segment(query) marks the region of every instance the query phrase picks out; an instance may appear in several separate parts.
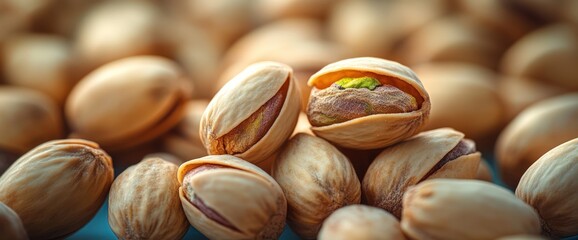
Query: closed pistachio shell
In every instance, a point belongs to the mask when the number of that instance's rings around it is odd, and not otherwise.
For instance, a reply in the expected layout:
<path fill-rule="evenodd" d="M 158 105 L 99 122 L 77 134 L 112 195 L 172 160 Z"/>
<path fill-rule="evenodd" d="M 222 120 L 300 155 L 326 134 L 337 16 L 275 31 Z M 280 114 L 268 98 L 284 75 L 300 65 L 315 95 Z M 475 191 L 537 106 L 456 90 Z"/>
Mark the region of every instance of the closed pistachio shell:
<path fill-rule="evenodd" d="M 0 86 L 0 150 L 18 154 L 22 154 L 42 143 L 51 140 L 63 137 L 64 132 L 60 109 L 55 101 L 41 92 L 21 87 Z"/>
<path fill-rule="evenodd" d="M 260 62 L 251 65 L 237 75 L 222 88 L 209 103 L 201 119 L 200 130 L 201 139 L 209 154 L 217 155 L 222 154 L 234 155 L 250 162 L 257 163 L 262 162 L 270 156 L 288 139 L 295 127 L 299 113 L 300 105 L 299 93 L 290 67 L 284 64 L 273 62 Z"/>
<path fill-rule="evenodd" d="M 412 70 L 396 62 L 370 57 L 361 57 L 342 60 L 326 66 L 313 75 L 308 81 L 308 85 L 314 87 L 308 106 L 308 117 L 313 126 L 312 131 L 318 136 L 343 147 L 358 149 L 374 149 L 388 146 L 407 138 L 417 133 L 428 117 L 430 108 L 430 101 L 429 96 L 422 84 Z M 362 78 L 367 77 L 378 80 L 380 85 L 395 92 L 387 97 L 377 97 L 369 96 L 368 100 L 379 102 L 373 108 L 390 105 L 395 108 L 399 106 L 409 106 L 397 113 L 380 113 L 357 117 L 342 122 L 330 123 L 324 126 L 316 126 L 312 121 L 313 114 L 328 108 L 311 105 L 317 92 L 320 96 L 322 91 L 334 86 L 334 83 L 344 78 Z M 348 90 L 362 90 L 350 95 L 363 94 L 364 89 L 344 89 Z M 350 98 L 344 95 L 343 97 L 337 97 L 336 101 Z M 347 114 L 354 109 L 341 109 Z M 337 104 L 329 102 L 333 107 Z M 321 117 L 327 113 L 320 113 Z M 329 115 L 329 119 L 334 118 Z"/>
<path fill-rule="evenodd" d="M 476 175 L 480 160 L 480 152 L 476 151 L 474 141 L 464 139 L 464 134 L 449 128 L 443 128 L 424 132 L 383 150 L 370 165 L 362 182 L 363 192 L 368 204 L 382 208 L 400 219 L 402 211 L 402 196 L 409 187 L 432 178 L 450 178 L 473 179 Z"/>
<path fill-rule="evenodd" d="M 80 137 L 96 141 L 106 149 L 120 149 L 130 147 L 154 139 L 177 124 L 183 115 L 185 102 L 189 96 L 190 87 L 183 78 L 180 68 L 171 60 L 154 56 L 138 56 L 123 59 L 109 63 L 97 69 L 85 77 L 74 87 L 66 103 L 66 116 L 73 132 L 73 137 Z"/>
<path fill-rule="evenodd" d="M 288 203 L 287 221 L 292 230 L 305 239 L 314 239 L 317 235 L 325 218 L 337 209 L 347 205 L 360 203 L 361 195 L 360 184 L 352 165 L 346 157 L 333 146 L 323 139 L 302 133 L 299 133 L 289 140 L 273 164 L 272 175 L 282 188 Z"/>
<path fill-rule="evenodd" d="M 540 80 L 544 82 L 562 87 L 578 90 L 578 83 L 575 76 L 578 75 L 578 58 L 578 30 L 569 25 L 561 24 L 556 24 L 540 28 L 528 34 L 511 46 L 505 53 L 501 64 L 504 73 L 511 76 L 530 78 Z"/>
<path fill-rule="evenodd" d="M 578 124 L 575 123 L 578 118 L 578 94 L 572 93 L 543 100 L 532 105 L 519 114 L 501 133 L 496 144 L 496 157 L 502 179 L 507 184 L 511 187 L 515 188 L 520 178 L 529 167 L 546 152 L 558 145 L 564 142 L 574 138 L 578 135 Z"/>
<path fill-rule="evenodd" d="M 424 182 L 411 188 L 403 195 L 403 211 L 401 225 L 403 232 L 411 239 L 442 239 L 447 240 L 458 239 L 462 240 L 479 239 L 494 239 L 504 236 L 523 234 L 537 235 L 540 231 L 539 217 L 532 207 L 515 197 L 513 193 L 502 187 L 482 181 L 477 180 L 433 179 Z"/>
<path fill-rule="evenodd" d="M 552 149 L 531 165 L 522 177 L 516 189 L 516 196 L 535 208 L 541 218 L 543 233 L 548 236 L 555 238 L 560 238 L 573 236 L 578 234 L 578 206 L 576 203 L 578 200 L 578 167 L 578 138 L 575 138 Z"/>
<path fill-rule="evenodd" d="M 279 186 L 272 177 L 256 166 L 239 158 L 229 155 L 212 155 L 184 162 L 179 168 L 177 176 L 180 185 L 179 192 L 182 205 L 188 220 L 194 227 L 210 239 L 277 239 L 283 230 L 285 223 L 287 204 L 284 194 Z"/>
<path fill-rule="evenodd" d="M 0 201 L 14 210 L 20 217 L 29 237 L 33 239 L 48 239 L 63 238 L 78 230 L 91 220 L 105 200 L 113 178 L 113 170 L 111 158 L 96 143 L 78 139 L 65 139 L 46 142 L 33 149 L 18 159 L 0 178 Z"/>
<path fill-rule="evenodd" d="M 5 240 L 27 240 L 28 238 L 27 234 L 21 221 L 18 215 L 14 211 L 4 204 L 5 203 L 0 202 L 0 239 Z"/>
<path fill-rule="evenodd" d="M 181 239 L 188 229 L 189 225 L 182 208 L 178 192 L 179 184 L 176 177 L 178 166 L 158 157 L 148 157 L 139 163 L 130 167 L 124 171 L 114 180 L 109 193 L 108 221 L 112 230 L 119 239 Z"/>
<path fill-rule="evenodd" d="M 324 222 L 318 236 L 318 240 L 345 240 L 349 239 L 368 240 L 402 240 L 406 239 L 401 230 L 399 221 L 392 215 L 382 209 L 364 205 L 350 205 L 339 209 L 332 213 Z"/>

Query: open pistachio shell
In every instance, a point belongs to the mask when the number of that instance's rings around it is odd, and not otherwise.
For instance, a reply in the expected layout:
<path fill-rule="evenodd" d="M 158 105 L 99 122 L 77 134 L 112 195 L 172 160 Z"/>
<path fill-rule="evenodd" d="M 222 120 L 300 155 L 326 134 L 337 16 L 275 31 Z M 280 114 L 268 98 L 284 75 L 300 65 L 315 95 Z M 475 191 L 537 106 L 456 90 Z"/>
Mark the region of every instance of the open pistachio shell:
<path fill-rule="evenodd" d="M 300 108 L 300 97 L 291 68 L 284 64 L 273 62 L 260 62 L 249 66 L 231 80 L 216 94 L 207 107 L 201 119 L 200 130 L 201 139 L 209 154 L 226 154 L 233 155 L 253 163 L 258 163 L 265 160 L 277 150 L 290 136 L 296 125 Z"/>
<path fill-rule="evenodd" d="M 66 116 L 73 132 L 72 136 L 88 139 L 98 142 L 104 148 L 108 150 L 126 148 L 152 139 L 167 131 L 179 122 L 184 113 L 184 108 L 190 89 L 183 77 L 180 68 L 172 61 L 161 57 L 151 56 L 138 56 L 123 59 L 109 63 L 97 69 L 80 81 L 73 89 L 66 103 Z"/>
<path fill-rule="evenodd" d="M 368 204 L 382 208 L 390 212 L 397 217 L 401 218 L 402 206 L 402 197 L 407 188 L 429 179 L 438 178 L 450 178 L 471 179 L 475 178 L 478 169 L 481 153 L 476 151 L 474 141 L 464 139 L 464 134 L 449 128 L 442 128 L 434 130 L 423 132 L 409 139 L 384 149 L 370 165 L 362 182 L 363 191 Z"/>
<path fill-rule="evenodd" d="M 242 159 L 229 155 L 212 155 L 185 162 L 179 167 L 177 177 L 180 184 L 179 192 L 182 205 L 189 222 L 198 230 L 210 239 L 275 239 L 279 237 L 283 230 L 285 223 L 287 204 L 283 191 L 273 178 L 256 166 Z"/>
<path fill-rule="evenodd" d="M 535 208 L 541 219 L 543 234 L 555 239 L 578 235 L 578 191 L 578 153 L 578 137 L 560 145 L 549 151 L 528 168 L 522 177 L 516 189 L 516 196 Z"/>
<path fill-rule="evenodd" d="M 343 78 L 350 78 L 371 77 L 377 79 L 382 84 L 392 86 L 413 97 L 417 103 L 417 110 L 413 111 L 400 113 L 374 114 L 352 119 L 344 122 L 322 126 L 312 127 L 312 131 L 317 135 L 338 145 L 345 147 L 359 149 L 374 149 L 391 145 L 416 134 L 428 117 L 430 108 L 430 101 L 429 96 L 422 84 L 412 70 L 396 62 L 370 57 L 361 57 L 342 60 L 328 65 L 309 78 L 308 85 L 318 89 L 324 89 L 329 87 L 335 82 Z"/>

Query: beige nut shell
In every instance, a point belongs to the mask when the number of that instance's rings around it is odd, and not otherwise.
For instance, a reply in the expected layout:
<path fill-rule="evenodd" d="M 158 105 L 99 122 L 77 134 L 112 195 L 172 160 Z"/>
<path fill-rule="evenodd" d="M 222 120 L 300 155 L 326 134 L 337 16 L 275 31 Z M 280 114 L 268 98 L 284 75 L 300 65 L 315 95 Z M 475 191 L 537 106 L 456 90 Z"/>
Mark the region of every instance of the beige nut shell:
<path fill-rule="evenodd" d="M 274 239 L 279 237 L 285 224 L 287 203 L 281 188 L 272 177 L 256 166 L 240 158 L 229 155 L 210 155 L 183 163 L 178 169 L 177 178 L 180 184 L 179 194 L 185 214 L 192 225 L 210 239 Z M 235 231 L 216 222 L 208 217 L 190 202 L 185 195 L 182 185 L 184 177 L 188 172 L 207 164 L 224 166 L 223 169 L 213 170 L 219 172 L 206 171 L 198 173 L 194 176 L 199 180 L 195 184 L 196 192 L 202 199 L 207 206 L 220 214 L 240 231 Z M 227 178 L 235 180 L 235 182 L 227 181 Z M 219 184 L 225 182 L 229 184 Z"/>
<path fill-rule="evenodd" d="M 146 158 L 139 163 L 130 167 L 121 173 L 114 181 L 111 187 L 109 195 L 108 220 L 110 227 L 118 238 L 123 239 L 181 239 L 189 228 L 189 224 L 183 211 L 178 192 L 179 184 L 176 177 L 178 166 L 158 157 Z"/>
<path fill-rule="evenodd" d="M 432 173 L 430 171 L 464 138 L 464 134 L 449 128 L 443 128 L 424 132 L 404 141 L 383 150 L 370 165 L 362 182 L 363 191 L 368 204 L 382 208 L 392 213 L 397 217 L 401 217 L 403 194 L 409 187 L 432 178 L 448 178 L 471 179 L 475 178 L 479 165 L 481 154 L 477 152 L 461 156 L 444 164 L 441 168 Z"/>
<path fill-rule="evenodd" d="M 308 81 L 308 85 L 320 89 L 326 88 L 340 79 L 346 77 L 358 77 L 369 76 L 374 77 L 384 84 L 392 85 L 412 95 L 417 100 L 419 109 L 414 112 L 390 114 L 376 114 L 350 120 L 345 122 L 319 127 L 312 127 L 312 131 L 318 136 L 343 147 L 358 149 L 374 149 L 391 145 L 416 134 L 429 116 L 430 104 L 429 96 L 419 79 L 412 70 L 396 62 L 370 57 L 362 57 L 342 60 L 328 65 L 313 75 Z"/>
<path fill-rule="evenodd" d="M 523 234 L 540 234 L 538 214 L 531 207 L 515 197 L 513 193 L 502 187 L 482 181 L 476 180 L 434 179 L 426 181 L 411 188 L 404 194 L 403 203 L 403 214 L 401 222 L 402 231 L 411 239 L 475 240 L 494 239 L 504 236 Z"/>
<path fill-rule="evenodd" d="M 249 66 L 223 86 L 210 102 L 201 118 L 200 129 L 201 140 L 208 149 L 209 136 L 216 139 L 228 133 L 250 116 L 277 93 L 284 83 L 289 82 L 287 94 L 280 112 L 272 126 L 263 137 L 246 151 L 234 155 L 252 163 L 258 163 L 270 156 L 289 138 L 296 125 L 300 108 L 300 98 L 291 67 L 277 62 L 260 62 Z"/>
<path fill-rule="evenodd" d="M 578 169 L 578 137 L 560 145 L 547 152 L 539 159 L 524 173 L 516 190 L 516 196 L 535 208 L 539 214 L 542 220 L 543 233 L 555 238 L 570 237 L 578 234 L 578 207 L 577 203 L 578 199 Z"/>
<path fill-rule="evenodd" d="M 31 239 L 49 239 L 62 238 L 78 230 L 91 220 L 104 202 L 113 179 L 113 168 L 111 158 L 96 143 L 78 139 L 65 139 L 46 142 L 31 150 L 16 161 L 0 178 L 0 200 L 15 211 L 20 217 L 28 234 Z"/>

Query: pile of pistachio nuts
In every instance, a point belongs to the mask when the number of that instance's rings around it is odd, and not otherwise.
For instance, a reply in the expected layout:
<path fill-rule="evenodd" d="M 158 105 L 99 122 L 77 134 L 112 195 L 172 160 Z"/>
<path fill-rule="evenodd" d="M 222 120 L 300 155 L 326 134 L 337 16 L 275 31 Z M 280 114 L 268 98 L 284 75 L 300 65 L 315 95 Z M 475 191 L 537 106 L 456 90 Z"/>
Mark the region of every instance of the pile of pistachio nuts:
<path fill-rule="evenodd" d="M 0 239 L 98 239 L 115 236 L 120 239 L 186 239 L 191 228 L 208 239 L 556 239 L 578 237 L 578 4 L 577 0 L 541 1 L 509 0 L 314 0 L 165 0 L 5 0 L 0 3 Z M 100 210 L 108 217 L 108 228 L 87 230 L 86 226 Z M 107 232 L 95 237 L 86 233 Z"/>

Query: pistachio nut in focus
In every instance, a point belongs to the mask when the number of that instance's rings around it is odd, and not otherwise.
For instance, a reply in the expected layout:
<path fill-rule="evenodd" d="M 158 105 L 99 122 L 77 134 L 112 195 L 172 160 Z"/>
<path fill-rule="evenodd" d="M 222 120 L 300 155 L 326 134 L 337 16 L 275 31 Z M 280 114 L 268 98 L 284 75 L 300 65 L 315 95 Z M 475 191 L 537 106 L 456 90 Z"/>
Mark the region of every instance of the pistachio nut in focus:
<path fill-rule="evenodd" d="M 368 57 L 361 57 L 342 60 L 326 66 L 312 76 L 308 81 L 308 85 L 313 87 L 307 108 L 307 114 L 312 126 L 312 131 L 318 136 L 343 147 L 358 149 L 372 149 L 384 147 L 391 145 L 416 134 L 429 115 L 430 105 L 429 96 L 420 81 L 412 70 L 398 63 L 383 59 Z"/>
<path fill-rule="evenodd" d="M 0 178 L 0 201 L 15 211 L 20 217 L 29 237 L 33 239 L 48 239 L 63 238 L 78 230 L 92 219 L 105 200 L 113 180 L 113 170 L 111 158 L 96 143 L 78 139 L 65 139 L 46 142 L 36 147 L 18 159 Z"/>
<path fill-rule="evenodd" d="M 472 140 L 464 139 L 464 134 L 449 128 L 443 128 L 420 133 L 402 142 L 384 149 L 376 158 L 369 167 L 363 180 L 362 188 L 368 204 L 385 209 L 400 219 L 402 211 L 402 198 L 404 193 L 409 187 L 434 178 L 448 178 L 471 179 L 475 178 L 479 167 L 481 153 L 476 151 L 475 144 Z"/>
<path fill-rule="evenodd" d="M 233 155 L 256 164 L 262 162 L 274 153 L 290 136 L 296 125 L 300 108 L 300 98 L 291 67 L 284 64 L 273 62 L 260 62 L 249 66 L 231 80 L 216 94 L 207 107 L 201 119 L 200 130 L 201 139 L 208 153 L 214 155 L 224 154 Z"/>
<path fill-rule="evenodd" d="M 265 172 L 256 166 L 242 159 L 229 155 L 212 155 L 201 158 L 191 160 L 182 164 L 178 170 L 178 180 L 180 184 L 179 192 L 181 203 L 187 218 L 193 227 L 210 239 L 277 239 L 282 233 L 286 218 L 287 204 L 284 194 L 277 182 Z"/>

